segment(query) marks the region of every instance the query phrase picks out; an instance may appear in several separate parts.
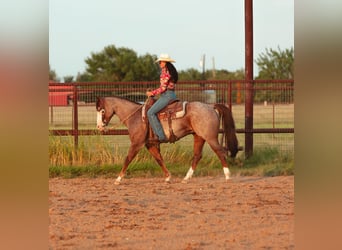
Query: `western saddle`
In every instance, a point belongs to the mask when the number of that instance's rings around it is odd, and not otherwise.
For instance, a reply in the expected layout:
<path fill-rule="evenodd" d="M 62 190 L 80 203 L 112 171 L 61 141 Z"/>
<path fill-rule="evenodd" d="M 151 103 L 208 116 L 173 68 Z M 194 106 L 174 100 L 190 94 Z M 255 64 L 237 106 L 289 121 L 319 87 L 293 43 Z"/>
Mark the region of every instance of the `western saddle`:
<path fill-rule="evenodd" d="M 185 100 L 184 102 L 179 100 L 180 99 L 174 99 L 169 102 L 167 106 L 160 111 L 157 114 L 159 121 L 166 120 L 168 121 L 169 131 L 170 135 L 168 139 L 169 143 L 174 143 L 178 139 L 174 133 L 172 127 L 172 120 L 177 119 L 183 117 L 186 113 L 186 106 L 187 102 Z M 157 100 L 152 97 L 150 97 L 146 102 L 143 109 L 143 117 L 147 125 L 148 131 L 147 140 L 151 142 L 154 141 L 158 142 L 158 139 L 155 139 L 155 136 L 153 131 L 146 116 L 147 116 L 147 112 L 149 109 L 156 101 Z"/>

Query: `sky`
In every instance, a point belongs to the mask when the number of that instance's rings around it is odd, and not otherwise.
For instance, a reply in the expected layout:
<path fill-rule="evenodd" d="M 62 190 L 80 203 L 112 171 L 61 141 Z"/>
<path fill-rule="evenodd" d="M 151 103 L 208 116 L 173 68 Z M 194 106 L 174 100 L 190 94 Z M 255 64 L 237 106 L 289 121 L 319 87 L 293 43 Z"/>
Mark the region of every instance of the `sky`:
<path fill-rule="evenodd" d="M 176 60 L 175 66 L 179 71 L 194 68 L 201 71 L 200 61 L 205 54 L 205 65 L 206 71 L 213 68 L 231 71 L 243 69 L 245 65 L 244 0 L 176 0 L 170 1 L 142 0 L 49 0 L 49 61 L 50 67 L 62 80 L 64 76 L 75 76 L 79 73 L 85 72 L 86 66 L 85 59 L 91 56 L 91 53 L 100 53 L 106 46 L 113 45 L 128 48 L 136 52 L 140 56 L 147 54 L 156 55 L 166 53 Z M 253 37 L 254 61 L 268 48 L 285 50 L 294 47 L 294 0 L 253 0 Z M 254 62 L 254 76 L 259 72 L 257 66 Z"/>

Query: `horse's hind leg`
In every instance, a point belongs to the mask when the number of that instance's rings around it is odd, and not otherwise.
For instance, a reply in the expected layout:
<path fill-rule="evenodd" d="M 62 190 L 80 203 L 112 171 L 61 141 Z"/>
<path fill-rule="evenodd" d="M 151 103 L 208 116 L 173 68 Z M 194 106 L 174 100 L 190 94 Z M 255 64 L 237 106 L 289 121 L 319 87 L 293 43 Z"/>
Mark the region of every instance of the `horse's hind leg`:
<path fill-rule="evenodd" d="M 212 149 L 216 154 L 220 160 L 223 168 L 224 176 L 225 174 L 225 179 L 228 180 L 230 179 L 230 172 L 228 167 L 227 158 L 227 153 L 223 147 L 219 144 L 217 140 L 215 140 L 209 141 L 208 139 L 208 143 Z"/>
<path fill-rule="evenodd" d="M 147 144 L 146 147 L 150 153 L 155 159 L 159 165 L 162 169 L 166 178 L 165 181 L 170 183 L 171 175 L 165 164 L 160 152 L 160 148 L 159 145 L 155 145 Z"/>
<path fill-rule="evenodd" d="M 188 181 L 192 176 L 196 168 L 198 163 L 202 157 L 203 145 L 204 147 L 205 140 L 197 135 L 195 133 L 194 135 L 194 157 L 193 155 L 191 166 L 188 171 L 182 182 L 185 183 L 189 182 Z"/>

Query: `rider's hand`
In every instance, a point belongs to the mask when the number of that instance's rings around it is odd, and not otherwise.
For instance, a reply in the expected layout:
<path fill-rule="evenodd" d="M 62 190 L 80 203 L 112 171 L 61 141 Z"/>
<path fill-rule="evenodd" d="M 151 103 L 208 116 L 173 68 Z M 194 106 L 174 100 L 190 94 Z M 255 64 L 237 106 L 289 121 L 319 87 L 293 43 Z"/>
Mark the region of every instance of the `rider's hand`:
<path fill-rule="evenodd" d="M 150 97 L 154 95 L 153 94 L 151 91 L 147 91 L 146 94 L 149 98 Z"/>

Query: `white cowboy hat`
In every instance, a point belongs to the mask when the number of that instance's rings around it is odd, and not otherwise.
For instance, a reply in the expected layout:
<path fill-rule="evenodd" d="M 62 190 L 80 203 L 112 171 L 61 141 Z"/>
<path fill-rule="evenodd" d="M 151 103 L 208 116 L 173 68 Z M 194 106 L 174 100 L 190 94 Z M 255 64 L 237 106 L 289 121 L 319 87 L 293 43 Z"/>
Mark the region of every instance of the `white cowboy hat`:
<path fill-rule="evenodd" d="M 162 61 L 171 62 L 175 62 L 175 60 L 171 58 L 170 57 L 168 54 L 160 54 L 159 58 L 154 62 L 157 62 Z"/>

